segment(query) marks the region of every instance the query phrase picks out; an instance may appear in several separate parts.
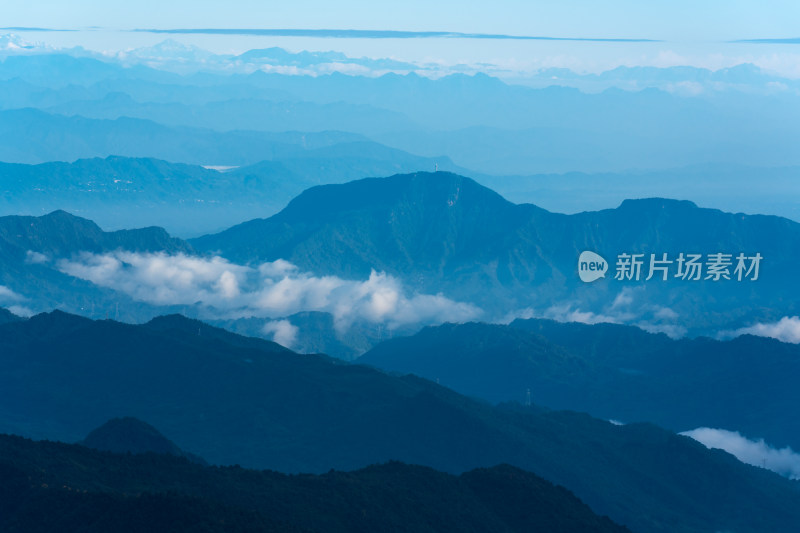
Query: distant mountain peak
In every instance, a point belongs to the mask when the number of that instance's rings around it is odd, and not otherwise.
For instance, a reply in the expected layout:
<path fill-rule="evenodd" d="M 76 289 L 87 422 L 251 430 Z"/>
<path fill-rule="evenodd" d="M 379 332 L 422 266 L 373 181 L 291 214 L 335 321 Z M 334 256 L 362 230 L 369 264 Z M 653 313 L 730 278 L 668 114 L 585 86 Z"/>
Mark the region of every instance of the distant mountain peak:
<path fill-rule="evenodd" d="M 310 188 L 294 199 L 278 216 L 300 216 L 307 217 L 309 212 L 319 215 L 370 207 L 385 206 L 405 201 L 412 202 L 421 207 L 432 204 L 453 207 L 466 198 L 470 198 L 470 205 L 509 207 L 513 205 L 499 194 L 467 177 L 446 171 L 432 172 L 421 171 L 408 174 L 398 174 L 383 178 L 367 178 L 343 184 L 325 185 Z"/>
<path fill-rule="evenodd" d="M 260 338 L 254 338 L 241 336 L 224 329 L 213 326 L 199 320 L 190 318 L 180 314 L 170 314 L 156 317 L 146 323 L 144 327 L 154 331 L 163 332 L 175 331 L 200 337 L 206 340 L 216 340 L 241 347 L 252 348 L 268 352 L 289 354 L 294 352 L 276 343 Z"/>
<path fill-rule="evenodd" d="M 80 217 L 61 209 L 57 209 L 38 218 L 46 220 L 48 219 L 63 220 L 69 220 L 74 222 L 87 223 L 91 224 L 96 226 L 96 224 L 90 220 L 85 218 Z"/>
<path fill-rule="evenodd" d="M 657 197 L 652 198 L 630 199 L 623 200 L 619 207 L 622 210 L 646 210 L 650 211 L 658 209 L 697 209 L 698 207 L 694 202 L 687 200 L 680 200 Z"/>
<path fill-rule="evenodd" d="M 154 452 L 159 453 L 167 453 L 180 456 L 181 452 L 178 447 L 152 426 L 134 417 L 121 417 L 112 419 L 90 432 L 81 444 L 96 449 L 121 453 L 129 452 L 136 453 Z"/>
<path fill-rule="evenodd" d="M 188 45 L 170 38 L 160 42 L 152 46 L 133 49 L 118 53 L 117 58 L 123 61 L 134 58 L 144 60 L 158 61 L 161 60 L 173 60 L 187 62 L 203 62 L 216 56 L 212 53 L 193 45 Z"/>
<path fill-rule="evenodd" d="M 185 457 L 193 462 L 204 464 L 204 460 L 183 451 L 173 442 L 166 437 L 153 426 L 134 417 L 123 417 L 111 419 L 89 433 L 79 444 L 94 449 L 116 453 L 131 453 L 135 454 L 150 453 L 168 454 L 180 457 Z"/>
<path fill-rule="evenodd" d="M 46 326 L 57 325 L 61 326 L 66 325 L 87 325 L 93 322 L 91 319 L 83 317 L 56 309 L 51 311 L 37 314 L 28 319 L 28 323 L 32 326 Z"/>
<path fill-rule="evenodd" d="M 116 250 L 120 248 L 138 252 L 166 251 L 171 252 L 189 252 L 192 248 L 184 241 L 171 237 L 163 228 L 154 226 L 137 229 L 106 232 L 91 220 L 80 217 L 63 210 L 57 210 L 41 216 L 19 216 L 13 215 L 0 217 L 0 240 L 23 251 L 31 250 L 42 253 L 49 253 L 59 256 L 83 251 L 96 252 Z"/>

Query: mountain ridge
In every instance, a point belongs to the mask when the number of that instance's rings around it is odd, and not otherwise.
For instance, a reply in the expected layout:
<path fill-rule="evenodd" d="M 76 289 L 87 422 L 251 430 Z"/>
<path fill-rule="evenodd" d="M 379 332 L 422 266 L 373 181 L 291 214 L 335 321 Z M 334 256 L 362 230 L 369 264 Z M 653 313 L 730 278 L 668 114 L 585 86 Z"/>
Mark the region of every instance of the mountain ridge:
<path fill-rule="evenodd" d="M 600 315 L 613 311 L 615 298 L 624 290 L 637 290 L 644 298 L 635 313 L 648 313 L 656 326 L 665 319 L 654 316 L 656 307 L 671 307 L 693 335 L 739 327 L 745 316 L 736 303 L 748 298 L 764 311 L 762 316 L 748 316 L 749 321 L 795 315 L 800 309 L 786 294 L 799 285 L 794 275 L 793 249 L 800 249 L 800 223 L 772 215 L 748 215 L 698 207 L 689 201 L 658 198 L 623 201 L 618 208 L 567 215 L 549 212 L 532 204 L 513 204 L 472 179 L 445 172 L 421 172 L 309 189 L 276 215 L 239 224 L 222 232 L 189 240 L 197 249 L 220 254 L 236 262 L 255 263 L 283 258 L 307 271 L 347 278 L 367 277 L 373 269 L 401 278 L 413 291 L 442 293 L 452 299 L 474 303 L 492 315 L 549 303 L 552 307 L 581 300 L 591 312 Z M 575 272 L 578 255 L 586 249 L 599 253 L 613 265 L 615 256 L 622 253 L 669 254 L 674 264 L 679 253 L 759 253 L 765 258 L 759 283 L 725 283 L 676 281 L 643 283 L 647 269 L 638 281 L 615 281 L 610 271 L 605 280 L 589 285 L 580 282 Z"/>
<path fill-rule="evenodd" d="M 800 449 L 800 425 L 794 423 L 789 406 L 800 400 L 790 377 L 800 370 L 800 346 L 768 338 L 746 335 L 723 341 L 704 337 L 674 340 L 663 333 L 652 333 L 628 325 L 567 323 L 541 319 L 518 319 L 506 326 L 475 323 L 426 327 L 414 336 L 386 340 L 359 358 L 358 362 L 393 372 L 412 373 L 428 379 L 435 379 L 461 393 L 494 402 L 523 401 L 525 390 L 531 391 L 533 402 L 556 409 L 571 409 L 625 422 L 648 421 L 678 432 L 707 427 L 740 431 L 754 440 L 761 438 L 778 448 Z"/>
<path fill-rule="evenodd" d="M 181 443 L 183 448 L 216 464 L 236 464 L 291 472 L 354 468 L 394 459 L 456 473 L 504 462 L 530 471 L 570 489 L 596 511 L 639 531 L 683 531 L 695 533 L 722 528 L 747 532 L 784 531 L 800 519 L 800 492 L 793 483 L 772 473 L 741 464 L 734 457 L 648 424 L 617 426 L 579 413 L 550 411 L 535 406 L 507 405 L 496 407 L 470 399 L 421 378 L 392 376 L 363 366 L 336 363 L 322 356 L 296 354 L 261 340 L 248 348 L 198 335 L 194 327 L 162 329 L 83 319 L 56 312 L 13 324 L 0 325 L 0 362 L 8 371 L 0 374 L 0 386 L 9 400 L 0 405 L 0 431 L 73 441 L 101 423 L 122 413 L 149 421 Z M 714 483 L 725 479 L 725 491 Z"/>
<path fill-rule="evenodd" d="M 394 462 L 374 465 L 352 472 L 331 471 L 325 474 L 290 476 L 274 472 L 246 470 L 239 467 L 203 467 L 169 454 L 127 455 L 96 451 L 84 447 L 53 442 L 38 442 L 0 434 L 0 471 L 3 475 L 0 503 L 0 528 L 30 531 L 45 529 L 95 531 L 246 531 L 295 532 L 440 531 L 527 531 L 544 528 L 564 532 L 623 533 L 629 530 L 593 513 L 569 491 L 519 469 L 503 465 L 473 471 L 456 476 L 423 467 Z M 497 496 L 505 494 L 523 499 L 525 504 L 517 508 Z"/>
<path fill-rule="evenodd" d="M 134 417 L 118 417 L 110 420 L 91 431 L 79 444 L 83 446 L 101 451 L 138 454 L 147 453 L 167 454 L 177 457 L 183 457 L 197 464 L 207 464 L 202 458 L 185 452 L 174 443 L 152 426 Z"/>

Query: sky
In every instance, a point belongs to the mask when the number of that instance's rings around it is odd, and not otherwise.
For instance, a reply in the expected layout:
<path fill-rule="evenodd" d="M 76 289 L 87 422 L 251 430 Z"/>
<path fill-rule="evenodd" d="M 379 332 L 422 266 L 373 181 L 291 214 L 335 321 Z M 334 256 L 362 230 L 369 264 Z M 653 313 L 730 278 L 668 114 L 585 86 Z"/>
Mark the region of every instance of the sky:
<path fill-rule="evenodd" d="M 290 3 L 258 0 L 234 0 L 225 2 L 202 0 L 142 0 L 135 2 L 112 0 L 79 0 L 71 2 L 50 1 L 12 2 L 3 7 L 4 26 L 59 28 L 84 28 L 94 26 L 119 29 L 148 28 L 329 28 L 449 31 L 568 37 L 643 38 L 694 41 L 798 37 L 797 21 L 800 14 L 800 3 L 788 0 L 770 1 L 717 0 L 705 1 L 672 0 L 664 1 L 619 0 L 610 2 L 597 2 L 593 0 L 553 1 L 526 1 L 522 0 L 487 2 L 445 0 L 436 2 L 417 0 L 382 2 L 351 0 L 336 2 L 320 0 L 296 0 Z"/>
<path fill-rule="evenodd" d="M 169 37 L 219 53 L 240 53 L 249 49 L 280 46 L 289 50 L 337 50 L 352 56 L 387 57 L 416 62 L 425 61 L 449 63 L 484 61 L 517 69 L 558 66 L 580 71 L 601 71 L 621 65 L 692 65 L 715 69 L 747 62 L 793 77 L 800 76 L 800 44 L 760 44 L 728 42 L 743 39 L 783 39 L 800 37 L 800 2 L 785 0 L 762 1 L 720 0 L 697 1 L 677 0 L 595 2 L 587 0 L 559 1 L 534 1 L 510 0 L 497 2 L 408 0 L 400 2 L 298 0 L 291 2 L 232 0 L 224 3 L 205 0 L 142 0 L 135 2 L 112 0 L 78 0 L 71 2 L 49 1 L 14 2 L 4 6 L 0 26 L 53 46 L 79 46 L 106 52 L 153 45 Z M 587 39 L 652 39 L 656 43 L 628 43 L 561 41 L 525 41 L 461 39 L 336 39 L 332 38 L 186 34 L 169 35 L 130 31 L 140 29 L 189 29 L 194 28 L 339 29 L 452 32 Z M 27 32 L 18 28 L 78 29 L 74 32 Z"/>

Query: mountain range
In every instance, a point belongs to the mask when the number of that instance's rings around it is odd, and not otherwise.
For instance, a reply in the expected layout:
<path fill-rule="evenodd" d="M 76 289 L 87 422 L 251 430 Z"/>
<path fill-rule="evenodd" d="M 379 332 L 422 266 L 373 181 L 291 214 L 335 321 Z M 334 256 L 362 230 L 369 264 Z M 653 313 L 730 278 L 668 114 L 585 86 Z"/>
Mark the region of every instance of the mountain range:
<path fill-rule="evenodd" d="M 315 138 L 298 135 L 288 142 L 301 144 L 294 152 L 285 146 L 287 153 L 272 159 L 240 167 L 205 168 L 199 165 L 178 164 L 152 158 L 98 157 L 70 162 L 50 162 L 33 165 L 0 163 L 0 213 L 39 215 L 60 209 L 93 220 L 108 229 L 159 225 L 173 233 L 195 236 L 228 227 L 245 219 L 275 214 L 306 188 L 324 183 L 341 183 L 366 175 L 387 175 L 433 167 L 453 168 L 446 158 L 436 160 L 421 158 L 353 137 L 341 136 L 341 142 L 331 139 L 332 145 L 303 148 L 302 143 L 313 143 Z"/>
<path fill-rule="evenodd" d="M 777 214 L 800 220 L 796 205 L 789 200 L 797 182 L 799 160 L 792 156 L 798 138 L 794 82 L 746 65 L 712 71 L 693 68 L 620 68 L 606 73 L 579 75 L 569 71 L 545 69 L 531 79 L 508 81 L 481 74 L 472 76 L 459 73 L 433 79 L 415 74 L 386 73 L 399 65 L 379 61 L 366 67 L 363 58 L 347 58 L 338 53 L 290 53 L 276 49 L 255 50 L 236 56 L 214 54 L 170 42 L 113 58 L 78 49 L 9 54 L 0 65 L 0 161 L 31 164 L 112 156 L 160 159 L 177 163 L 230 167 L 272 162 L 255 171 L 246 197 L 222 194 L 227 201 L 213 202 L 213 195 L 181 196 L 176 192 L 155 202 L 146 192 L 122 209 L 100 203 L 103 191 L 87 186 L 85 194 L 21 194 L 12 187 L 0 196 L 0 214 L 41 214 L 60 208 L 92 219 L 109 228 L 160 225 L 187 238 L 218 230 L 244 220 L 273 214 L 307 186 L 438 168 L 471 176 L 517 202 L 530 202 L 553 211 L 574 212 L 614 207 L 627 197 L 678 197 L 725 210 Z M 281 74 L 268 70 L 323 64 L 328 60 L 381 70 L 377 77 L 324 73 L 315 76 Z M 1 181 L 18 180 L 17 169 L 0 168 Z M 180 68 L 181 74 L 167 71 L 167 64 Z M 96 169 L 101 182 L 111 177 Z M 85 185 L 77 168 L 76 185 Z M 227 68 L 214 71 L 215 60 Z M 580 188 L 580 200 L 571 192 Z"/>
<path fill-rule="evenodd" d="M 92 431 L 78 444 L 92 449 L 122 454 L 138 454 L 149 453 L 166 454 L 187 459 L 198 464 L 207 464 L 204 459 L 183 451 L 173 442 L 151 425 L 132 417 L 113 418 Z"/>
<path fill-rule="evenodd" d="M 0 351 L 3 367 L 0 431 L 38 438 L 75 441 L 111 417 L 130 416 L 149 421 L 170 435 L 181 448 L 216 464 L 233 464 L 291 472 L 325 472 L 332 468 L 349 470 L 393 459 L 455 473 L 505 463 L 533 472 L 574 492 L 595 511 L 638 531 L 790 531 L 800 519 L 797 484 L 764 470 L 745 465 L 722 451 L 709 450 L 695 441 L 646 424 L 614 425 L 585 415 L 510 404 L 497 407 L 471 400 L 428 381 L 412 377 L 398 377 L 321 356 L 296 354 L 268 341 L 244 338 L 179 316 L 163 317 L 141 326 L 86 319 L 56 312 L 0 326 Z"/>
<path fill-rule="evenodd" d="M 508 322 L 517 317 L 540 316 L 569 321 L 626 323 L 676 336 L 716 335 L 761 323 L 771 323 L 800 312 L 791 295 L 796 286 L 794 250 L 800 247 L 799 224 L 781 217 L 730 213 L 698 207 L 690 202 L 655 198 L 624 201 L 618 208 L 570 215 L 553 213 L 531 204 L 514 204 L 468 178 L 442 171 L 371 179 L 309 188 L 273 217 L 248 221 L 219 233 L 182 241 L 157 228 L 103 233 L 93 222 L 58 211 L 42 217 L 0 217 L 0 261 L 3 265 L 0 283 L 19 298 L 0 297 L 0 306 L 23 305 L 34 312 L 56 308 L 98 317 L 87 310 L 95 305 L 106 312 L 121 304 L 124 317 L 139 321 L 192 307 L 191 314 L 230 322 L 221 309 L 208 313 L 211 303 L 191 298 L 143 298 L 140 289 L 148 278 L 135 278 L 127 285 L 114 284 L 87 266 L 84 253 L 104 254 L 126 252 L 184 254 L 203 262 L 221 254 L 234 270 L 248 264 L 251 269 L 265 262 L 288 261 L 299 269 L 298 275 L 335 276 L 343 280 L 368 280 L 375 270 L 403 283 L 399 290 L 410 298 L 415 294 L 434 295 L 472 305 L 471 318 Z M 226 173 L 147 160 L 109 159 L 65 165 L 50 164 L 37 171 L 41 176 L 52 167 L 51 182 L 68 181 L 73 172 L 89 180 L 93 169 L 104 169 L 109 187 L 136 174 L 152 193 L 155 210 L 160 195 L 151 184 L 174 178 L 176 188 L 226 202 L 224 192 L 258 179 L 259 167 Z M 646 281 L 649 257 L 668 254 L 674 276 L 678 254 L 731 254 L 730 279 L 712 280 L 653 279 Z M 347 341 L 351 348 L 333 346 L 344 334 L 328 329 L 317 341 L 298 344 L 322 351 L 358 355 L 386 336 L 365 331 Z M 590 284 L 582 283 L 576 274 L 578 255 L 587 249 L 600 254 L 610 265 L 606 277 Z M 642 253 L 643 268 L 639 280 L 615 280 L 616 258 L 622 253 Z M 735 280 L 733 259 L 738 253 L 762 256 L 759 279 Z M 310 311 L 331 312 L 319 307 L 299 308 L 281 315 L 270 311 L 271 320 Z M 212 174 L 222 182 L 209 188 L 198 185 Z M 415 318 L 393 334 L 411 334 Z M 100 195 L 125 198 L 128 192 L 119 190 Z M 446 320 L 447 314 L 432 314 L 429 323 Z M 250 325 L 239 330 L 253 335 L 260 327 Z M 752 307 L 741 307 L 740 301 L 751 301 Z M 76 277 L 67 274 L 80 267 Z"/>
<path fill-rule="evenodd" d="M 408 61 L 270 48 L 221 55 L 172 41 L 104 55 L 81 48 L 56 50 L 0 35 L 0 508 L 1 531 L 499 531 L 679 533 L 796 533 L 800 519 L 800 430 L 795 414 L 800 355 L 800 341 L 799 277 L 800 209 L 792 199 L 800 181 L 800 84 L 748 64 L 721 69 L 625 67 L 591 75 L 546 68 L 516 77 L 529 67 Z M 322 30 L 327 35 L 422 37 L 425 33 Z M 324 35 L 318 30 L 246 30 L 277 35 Z M 237 32 L 187 29 L 143 32 Z"/>
<path fill-rule="evenodd" d="M 240 130 L 220 131 L 205 128 L 173 127 L 145 119 L 122 117 L 112 119 L 99 119 L 51 114 L 34 108 L 0 110 L 0 161 L 30 164 L 108 156 L 149 157 L 185 163 L 213 166 L 237 166 L 253 164 L 266 160 L 306 156 L 315 157 L 305 152 L 330 147 L 342 143 L 361 143 L 355 151 L 351 149 L 349 155 L 356 154 L 368 159 L 371 150 L 384 150 L 388 149 L 360 135 L 338 131 L 305 132 L 293 131 L 284 132 Z M 441 156 L 443 164 L 447 164 L 445 157 Z"/>
<path fill-rule="evenodd" d="M 535 403 L 558 409 L 570 409 L 624 422 L 647 421 L 680 432 L 702 427 L 735 429 L 755 440 L 762 438 L 779 448 L 800 449 L 800 428 L 792 415 L 799 398 L 793 380 L 800 370 L 800 346 L 767 338 L 744 335 L 728 341 L 701 338 L 673 340 L 663 334 L 652 334 L 635 327 L 612 324 L 559 323 L 551 320 L 516 320 L 509 325 L 453 324 L 426 328 L 414 336 L 387 340 L 360 357 L 359 362 L 394 372 L 411 373 L 440 383 L 466 395 L 497 402 L 524 401 L 527 389 Z"/>
<path fill-rule="evenodd" d="M 510 533 L 543 529 L 565 533 L 623 533 L 629 530 L 594 514 L 570 492 L 522 470 L 505 465 L 475 470 L 455 476 L 396 462 L 373 466 L 353 472 L 330 472 L 326 474 L 290 476 L 274 472 L 246 470 L 239 467 L 203 467 L 171 454 L 151 452 L 137 455 L 100 452 L 81 446 L 50 442 L 38 442 L 0 434 L 0 469 L 3 481 L 0 491 L 0 527 L 5 531 L 57 531 L 79 530 L 88 532 L 205 531 L 289 532 L 420 531 L 494 531 Z"/>
<path fill-rule="evenodd" d="M 287 75 L 259 69 L 276 61 L 306 61 L 298 56 L 266 50 L 242 56 L 258 60 L 249 73 L 195 72 L 181 75 L 140 64 L 122 64 L 109 58 L 75 57 L 63 53 L 10 55 L 0 65 L 0 91 L 4 110 L 28 108 L 65 114 L 50 120 L 49 136 L 43 136 L 8 115 L 2 118 L 27 134 L 32 146 L 11 146 L 0 150 L 0 159 L 9 162 L 39 162 L 50 159 L 73 161 L 84 156 L 129 155 L 214 165 L 253 163 L 268 158 L 266 152 L 254 158 L 250 153 L 266 131 L 320 131 L 333 129 L 368 135 L 370 140 L 425 157 L 449 157 L 458 165 L 489 175 L 657 170 L 694 165 L 733 164 L 752 167 L 796 166 L 800 163 L 792 149 L 798 138 L 794 113 L 797 90 L 793 81 L 774 77 L 749 65 L 713 72 L 701 69 L 622 69 L 600 76 L 579 76 L 566 72 L 542 72 L 531 87 L 485 75 L 457 73 L 433 79 L 412 72 L 401 75 L 389 72 L 374 77 L 327 73 L 316 75 Z M 79 121 L 83 116 L 122 120 L 123 129 L 99 122 L 89 132 Z M 150 131 L 154 142 L 143 136 L 136 145 L 128 143 L 122 134 L 135 129 Z M 214 137 L 203 131 L 185 132 L 188 127 L 230 132 L 227 137 Z M 198 148 L 194 151 L 165 132 L 174 130 Z M 152 120 L 168 130 L 158 130 L 132 119 Z M 42 120 L 28 113 L 24 120 L 34 125 Z M 119 139 L 119 143 L 101 143 L 110 134 Z M 581 91 L 567 85 L 596 88 Z M 16 138 L 3 135 L 3 145 Z M 88 150 L 92 143 L 105 150 Z M 775 192 L 777 185 L 761 184 Z M 70 114 L 72 121 L 57 120 Z"/>
<path fill-rule="evenodd" d="M 431 293 L 439 291 L 451 298 L 480 305 L 490 319 L 532 308 L 541 314 L 578 311 L 592 313 L 596 320 L 629 321 L 665 331 L 677 325 L 694 334 L 742 326 L 744 321 L 771 320 L 798 313 L 796 301 L 789 296 L 797 287 L 793 250 L 800 248 L 800 224 L 780 217 L 736 214 L 701 208 L 690 202 L 656 198 L 624 201 L 618 208 L 567 215 L 550 212 L 530 204 L 516 205 L 468 178 L 445 172 L 420 173 L 310 188 L 273 217 L 242 223 L 220 233 L 189 240 L 196 250 L 218 253 L 235 262 L 258 262 L 285 259 L 307 271 L 349 278 L 367 277 L 372 270 L 383 271 L 403 279 L 414 290 Z M 700 253 L 703 258 L 715 252 L 764 256 L 763 275 L 755 282 L 658 279 L 646 282 L 647 264 L 639 280 L 613 280 L 616 258 L 621 254 L 641 253 L 644 260 L 667 253 L 674 263 L 680 253 Z M 590 285 L 581 283 L 576 274 L 578 255 L 587 249 L 598 253 L 610 264 L 607 278 Z M 748 300 L 753 306 L 747 310 L 738 304 Z"/>
<path fill-rule="evenodd" d="M 0 217 L 0 288 L 0 304 L 19 314 L 28 315 L 39 309 L 67 308 L 88 316 L 124 318 L 130 320 L 143 316 L 153 316 L 154 309 L 146 304 L 136 301 L 129 295 L 82 280 L 60 271 L 55 263 L 61 258 L 76 256 L 86 252 L 100 253 L 120 249 L 142 252 L 186 253 L 192 248 L 182 240 L 170 237 L 164 229 L 155 227 L 105 232 L 91 221 L 58 210 L 40 217 L 18 216 Z"/>

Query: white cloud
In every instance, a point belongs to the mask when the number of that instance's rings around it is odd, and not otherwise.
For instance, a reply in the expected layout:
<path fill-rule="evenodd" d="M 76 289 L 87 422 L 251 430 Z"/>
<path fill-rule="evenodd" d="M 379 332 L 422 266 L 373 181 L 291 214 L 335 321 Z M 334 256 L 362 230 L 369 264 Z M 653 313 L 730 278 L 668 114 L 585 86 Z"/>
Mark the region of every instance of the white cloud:
<path fill-rule="evenodd" d="M 800 343 L 800 317 L 794 316 L 792 317 L 783 317 L 778 322 L 772 323 L 758 323 L 754 325 L 737 329 L 733 331 L 725 331 L 720 333 L 720 338 L 728 338 L 747 334 L 765 337 L 770 337 L 784 342 L 797 344 Z"/>
<path fill-rule="evenodd" d="M 0 51 L 5 52 L 17 53 L 26 52 L 40 52 L 46 50 L 52 50 L 51 48 L 44 45 L 43 43 L 24 40 L 19 35 L 11 33 L 7 33 L 5 34 L 0 34 Z"/>
<path fill-rule="evenodd" d="M 544 317 L 555 320 L 559 322 L 576 322 L 588 324 L 607 323 L 620 323 L 622 317 L 617 315 L 597 313 L 590 311 L 584 311 L 577 308 L 573 309 L 572 304 L 559 304 L 550 307 L 544 311 Z"/>
<path fill-rule="evenodd" d="M 299 330 L 299 327 L 293 325 L 289 320 L 284 319 L 280 320 L 267 322 L 262 329 L 263 333 L 272 336 L 273 341 L 287 348 L 292 349 L 296 341 Z"/>
<path fill-rule="evenodd" d="M 715 448 L 724 450 L 733 455 L 742 462 L 752 465 L 769 469 L 791 479 L 800 479 L 800 455 L 788 447 L 780 449 L 773 448 L 762 439 L 756 441 L 748 439 L 737 432 L 720 429 L 708 428 L 703 427 L 681 433 L 696 440 L 709 448 Z"/>
<path fill-rule="evenodd" d="M 673 339 L 678 339 L 684 337 L 688 331 L 686 327 L 675 324 L 656 324 L 645 322 L 641 322 L 634 324 L 638 327 L 650 333 L 663 333 Z"/>
<path fill-rule="evenodd" d="M 48 262 L 47 256 L 41 253 L 32 250 L 28 250 L 26 253 L 25 263 L 30 264 L 42 264 Z"/>
<path fill-rule="evenodd" d="M 118 251 L 104 254 L 83 253 L 57 262 L 57 268 L 64 273 L 125 293 L 137 300 L 157 305 L 201 305 L 209 314 L 230 317 L 251 316 L 277 318 L 304 311 L 319 311 L 332 313 L 337 329 L 344 330 L 352 323 L 359 320 L 385 324 L 390 328 L 411 324 L 429 324 L 445 322 L 462 322 L 477 319 L 481 313 L 480 309 L 470 304 L 456 302 L 441 295 L 407 294 L 399 280 L 391 276 L 373 271 L 366 281 L 345 280 L 334 276 L 318 276 L 301 271 L 294 265 L 284 260 L 265 263 L 256 268 L 234 264 L 220 257 L 205 258 L 183 254 L 169 255 L 162 253 L 143 254 Z"/>
<path fill-rule="evenodd" d="M 495 321 L 506 325 L 516 319 L 544 318 L 562 322 L 575 322 L 589 324 L 607 323 L 633 325 L 651 333 L 664 333 L 672 338 L 680 338 L 686 335 L 688 329 L 679 323 L 680 315 L 672 309 L 650 303 L 642 296 L 644 288 L 633 289 L 625 287 L 611 299 L 611 302 L 594 310 L 581 309 L 574 301 L 561 302 L 544 309 L 525 308 L 513 311 Z"/>
<path fill-rule="evenodd" d="M 661 307 L 659 306 L 654 313 L 654 317 L 658 319 L 667 320 L 674 320 L 680 317 L 674 310 L 666 307 Z"/>
<path fill-rule="evenodd" d="M 28 299 L 5 286 L 0 285 L 0 306 L 4 307 L 9 311 L 18 316 L 25 317 L 30 317 L 35 313 L 29 308 L 20 304 Z"/>
<path fill-rule="evenodd" d="M 11 289 L 4 285 L 0 285 L 0 304 L 11 303 L 21 301 L 25 299 L 25 298 Z"/>
<path fill-rule="evenodd" d="M 611 306 L 612 309 L 615 309 L 628 306 L 632 304 L 634 300 L 634 290 L 629 287 L 624 287 L 620 292 L 615 298 Z"/>
<path fill-rule="evenodd" d="M 180 254 L 171 256 L 163 253 L 147 254 L 120 251 L 101 255 L 84 252 L 72 260 L 62 259 L 57 262 L 58 269 L 67 274 L 90 281 L 101 286 L 113 288 L 126 293 L 135 299 L 158 305 L 203 303 L 225 307 L 227 302 L 238 300 L 238 279 L 244 276 L 251 269 L 230 263 L 219 257 L 208 259 Z"/>
<path fill-rule="evenodd" d="M 29 308 L 24 306 L 16 305 L 12 305 L 7 307 L 8 311 L 18 316 L 27 318 L 33 316 L 34 312 Z"/>

